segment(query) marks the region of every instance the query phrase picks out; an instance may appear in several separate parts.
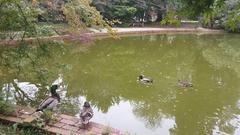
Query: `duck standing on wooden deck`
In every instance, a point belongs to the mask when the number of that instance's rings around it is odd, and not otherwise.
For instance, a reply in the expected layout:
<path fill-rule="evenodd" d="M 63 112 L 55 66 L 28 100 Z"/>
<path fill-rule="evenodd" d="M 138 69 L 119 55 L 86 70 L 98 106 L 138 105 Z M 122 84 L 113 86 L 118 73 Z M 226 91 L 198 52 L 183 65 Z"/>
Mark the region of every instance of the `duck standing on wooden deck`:
<path fill-rule="evenodd" d="M 144 77 L 144 75 L 139 75 L 138 80 L 139 81 L 146 84 L 149 83 L 153 83 L 153 79 Z"/>
<path fill-rule="evenodd" d="M 187 88 L 188 87 L 193 87 L 193 84 L 190 82 L 182 80 L 178 80 L 178 84 L 179 86 Z"/>
<path fill-rule="evenodd" d="M 50 96 L 43 100 L 41 104 L 40 104 L 36 110 L 36 112 L 41 111 L 43 111 L 45 109 L 51 109 L 49 110 L 55 111 L 57 110 L 57 106 L 60 102 L 60 97 L 58 93 L 55 91 L 59 88 L 58 87 L 57 85 L 52 85 L 50 89 L 51 91 L 51 96 Z"/>
<path fill-rule="evenodd" d="M 86 101 L 86 103 L 85 101 L 83 107 L 80 112 L 80 116 L 81 124 L 83 125 L 80 125 L 84 127 L 82 128 L 85 128 L 87 124 L 88 124 L 90 120 L 93 116 L 93 111 L 89 103 L 89 102 Z"/>

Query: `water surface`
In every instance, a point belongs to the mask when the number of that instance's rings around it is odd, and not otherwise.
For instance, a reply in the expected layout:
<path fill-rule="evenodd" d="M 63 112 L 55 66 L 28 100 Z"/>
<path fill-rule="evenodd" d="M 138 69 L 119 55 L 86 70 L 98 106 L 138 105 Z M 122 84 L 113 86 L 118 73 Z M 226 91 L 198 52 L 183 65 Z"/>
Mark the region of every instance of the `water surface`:
<path fill-rule="evenodd" d="M 89 44 L 71 43 L 64 44 L 58 43 L 47 44 L 39 46 L 0 47 L 1 58 L 0 75 L 1 79 L 0 84 L 12 82 L 16 78 L 21 82 L 27 81 L 35 84 L 40 83 L 40 90 L 37 94 L 37 99 L 32 105 L 39 103 L 45 96 L 46 90 L 45 86 L 50 85 L 60 72 L 64 75 L 64 83 L 68 85 L 67 97 L 63 100 L 62 107 L 63 112 L 73 115 L 78 115 L 80 107 L 85 100 L 90 101 L 95 113 L 93 120 L 138 135 L 147 135 L 174 134 L 178 135 L 235 134 L 240 134 L 240 44 L 240 35 L 234 34 L 203 35 L 189 34 L 169 34 L 167 35 L 157 35 L 126 37 L 116 40 L 109 38 L 97 40 Z M 151 85 L 140 84 L 136 79 L 141 73 L 154 79 L 154 83 Z M 176 85 L 179 79 L 188 81 L 193 83 L 193 88 L 183 88 Z M 17 101 L 24 104 L 24 101 Z"/>

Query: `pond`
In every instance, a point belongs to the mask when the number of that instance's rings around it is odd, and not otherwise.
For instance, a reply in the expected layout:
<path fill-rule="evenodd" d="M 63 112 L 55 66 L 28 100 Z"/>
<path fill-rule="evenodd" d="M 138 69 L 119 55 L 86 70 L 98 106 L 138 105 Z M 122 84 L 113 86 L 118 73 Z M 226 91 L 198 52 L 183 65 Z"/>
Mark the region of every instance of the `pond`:
<path fill-rule="evenodd" d="M 162 135 L 175 134 L 180 135 L 231 134 L 235 135 L 240 134 L 240 42 L 240 35 L 234 34 L 161 34 L 163 35 L 130 36 L 115 40 L 110 38 L 100 39 L 87 44 L 81 44 L 77 42 L 69 42 L 65 44 L 59 42 L 55 42 L 38 46 L 29 46 L 23 45 L 12 47 L 0 46 L 1 57 L 0 74 L 0 86 L 12 82 L 15 78 L 20 82 L 30 82 L 37 85 L 40 89 L 36 94 L 36 99 L 30 103 L 33 106 L 39 103 L 46 96 L 47 88 L 59 74 L 63 74 L 64 78 L 64 83 L 67 84 L 67 94 L 62 103 L 62 112 L 73 115 L 78 115 L 79 109 L 84 101 L 89 100 L 94 109 L 94 116 L 93 121 L 105 124 L 138 135 Z M 153 79 L 153 84 L 143 84 L 137 81 L 137 77 L 142 74 Z M 193 83 L 193 88 L 184 88 L 178 85 L 178 80 L 186 80 Z M 21 104 L 28 104 L 25 99 L 16 101 Z"/>

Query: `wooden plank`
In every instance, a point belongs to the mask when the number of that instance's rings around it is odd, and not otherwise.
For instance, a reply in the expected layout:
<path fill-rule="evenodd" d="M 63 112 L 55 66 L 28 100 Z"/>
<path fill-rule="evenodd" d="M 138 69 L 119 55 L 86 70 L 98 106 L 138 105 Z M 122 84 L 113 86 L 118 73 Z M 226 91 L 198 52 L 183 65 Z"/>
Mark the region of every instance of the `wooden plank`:
<path fill-rule="evenodd" d="M 23 123 L 23 122 L 20 118 L 8 116 L 5 116 L 0 114 L 0 119 L 3 120 L 15 123 Z"/>
<path fill-rule="evenodd" d="M 72 135 L 73 133 L 74 132 L 70 131 L 59 128 L 53 127 L 51 127 L 45 130 L 52 133 L 55 133 L 63 135 Z"/>
<path fill-rule="evenodd" d="M 56 124 L 51 125 L 47 125 L 43 128 L 39 128 L 42 130 L 53 133 L 65 135 L 86 135 L 90 133 L 99 134 L 100 134 L 105 130 L 109 128 L 111 132 L 111 134 L 117 135 L 121 135 L 125 134 L 121 131 L 108 126 L 103 125 L 98 123 L 92 122 L 90 122 L 86 129 L 80 129 L 79 125 L 78 123 L 80 119 L 77 118 L 72 116 L 62 114 L 59 118 L 59 119 Z M 23 113 L 17 116 L 19 116 L 20 117 L 14 116 L 9 116 L 1 115 L 0 113 L 0 120 L 1 120 L 13 123 L 17 123 L 21 124 L 30 123 L 36 119 L 37 118 L 28 114 Z M 24 108 L 24 111 L 22 112 L 29 112 L 33 110 L 33 109 L 29 108 L 31 109 Z M 22 109 L 22 107 L 17 108 L 20 109 Z"/>
<path fill-rule="evenodd" d="M 29 123 L 33 122 L 36 118 L 37 117 L 30 116 L 26 118 L 22 121 L 25 123 Z"/>
<path fill-rule="evenodd" d="M 77 118 L 75 117 L 63 114 L 60 115 L 61 118 L 71 120 Z"/>

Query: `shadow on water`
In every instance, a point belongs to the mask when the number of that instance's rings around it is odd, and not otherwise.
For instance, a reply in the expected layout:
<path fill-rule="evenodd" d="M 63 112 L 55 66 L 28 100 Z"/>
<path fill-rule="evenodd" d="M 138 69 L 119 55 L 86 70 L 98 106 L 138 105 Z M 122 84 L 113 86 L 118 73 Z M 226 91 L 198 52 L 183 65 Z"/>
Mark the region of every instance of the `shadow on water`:
<path fill-rule="evenodd" d="M 38 46 L 31 46 L 21 45 L 18 47 L 0 47 L 1 56 L 0 75 L 1 79 L 0 84 L 10 83 L 14 84 L 13 79 L 30 82 L 34 84 L 41 84 L 34 100 L 31 105 L 33 106 L 46 96 L 46 87 L 50 85 L 60 72 L 64 75 L 64 79 L 68 85 L 67 97 L 63 99 L 62 108 L 62 112 L 77 116 L 80 107 L 84 100 L 89 100 L 94 107 L 95 115 L 94 121 L 100 122 L 111 125 L 111 126 L 139 134 L 159 134 L 157 133 L 182 135 L 191 134 L 240 134 L 240 123 L 240 86 L 239 82 L 240 78 L 240 36 L 232 34 L 208 35 L 178 35 L 170 34 L 163 35 L 125 37 L 119 40 L 107 39 L 98 40 L 91 45 L 79 45 L 79 43 L 65 43 L 53 42 Z M 145 85 L 136 81 L 139 74 L 144 74 L 154 79 L 153 85 Z M 177 79 L 187 80 L 193 83 L 193 88 L 182 88 L 177 85 Z M 18 103 L 27 103 L 24 100 Z"/>

